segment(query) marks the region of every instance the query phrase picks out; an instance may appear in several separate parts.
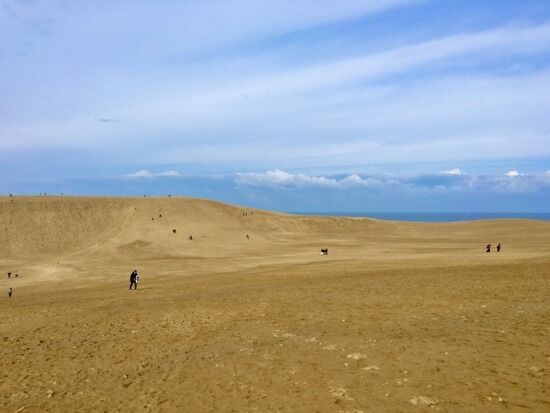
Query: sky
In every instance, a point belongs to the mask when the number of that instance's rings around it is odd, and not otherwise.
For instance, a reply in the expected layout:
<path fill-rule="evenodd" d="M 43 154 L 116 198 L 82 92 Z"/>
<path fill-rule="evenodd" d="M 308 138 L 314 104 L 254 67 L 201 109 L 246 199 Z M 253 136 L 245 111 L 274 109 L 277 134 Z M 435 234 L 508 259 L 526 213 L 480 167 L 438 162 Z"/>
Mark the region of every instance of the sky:
<path fill-rule="evenodd" d="M 214 199 L 236 204 L 286 211 L 477 212 L 550 212 L 550 2 L 537 0 L 312 0 L 94 1 L 0 0 L 0 193 L 100 195 L 180 195 Z"/>

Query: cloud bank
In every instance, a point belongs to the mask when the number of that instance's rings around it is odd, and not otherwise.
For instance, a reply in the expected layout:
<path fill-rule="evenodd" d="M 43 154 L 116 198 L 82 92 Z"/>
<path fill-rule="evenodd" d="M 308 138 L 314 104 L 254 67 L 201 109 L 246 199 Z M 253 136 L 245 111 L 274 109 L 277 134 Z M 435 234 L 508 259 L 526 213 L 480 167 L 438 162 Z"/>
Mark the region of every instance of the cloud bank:
<path fill-rule="evenodd" d="M 547 172 L 532 174 L 520 174 L 514 170 L 502 175 L 468 175 L 458 169 L 450 169 L 452 170 L 434 174 L 407 175 L 403 176 L 393 175 L 376 175 L 372 176 L 353 174 L 345 176 L 331 176 L 294 174 L 279 170 L 268 171 L 263 173 L 240 173 L 235 175 L 235 182 L 240 185 L 254 187 L 265 187 L 283 189 L 293 189 L 316 188 L 345 190 L 354 189 L 386 189 L 390 188 L 411 191 L 465 191 L 470 192 L 489 191 L 522 193 L 550 191 L 550 176 Z"/>
<path fill-rule="evenodd" d="M 325 175 L 298 173 L 293 173 L 278 169 L 262 172 L 252 172 L 200 177 L 204 182 L 213 181 L 221 181 L 228 185 L 243 188 L 279 190 L 301 190 L 308 189 L 327 191 L 350 191 L 361 190 L 365 192 L 389 190 L 402 191 L 434 191 L 438 192 L 449 191 L 476 192 L 529 193 L 550 191 L 550 171 L 538 173 L 522 174 L 515 170 L 500 174 L 485 174 L 481 175 L 469 174 L 457 168 L 446 171 L 430 174 L 347 174 Z M 168 171 L 156 173 L 152 173 L 146 170 L 142 170 L 137 172 L 123 175 L 123 178 L 141 179 L 160 178 L 178 178 L 182 183 L 194 177 L 183 176 L 176 171 Z"/>

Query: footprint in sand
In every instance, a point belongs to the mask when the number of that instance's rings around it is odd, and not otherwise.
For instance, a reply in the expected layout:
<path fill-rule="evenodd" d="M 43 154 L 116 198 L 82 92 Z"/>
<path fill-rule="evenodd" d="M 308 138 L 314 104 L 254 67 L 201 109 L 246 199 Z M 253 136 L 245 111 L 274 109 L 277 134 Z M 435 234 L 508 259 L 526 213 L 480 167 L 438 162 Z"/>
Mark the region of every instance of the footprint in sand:
<path fill-rule="evenodd" d="M 486 398 L 487 400 L 501 403 L 507 403 L 508 401 L 508 400 L 497 393 L 495 392 L 493 392 L 486 396 Z"/>
<path fill-rule="evenodd" d="M 347 400 L 349 401 L 354 399 L 348 394 L 347 390 L 341 387 L 338 388 L 331 388 L 330 391 L 330 395 L 334 398 L 336 403 L 337 402 L 343 400 Z"/>
<path fill-rule="evenodd" d="M 291 338 L 295 338 L 297 337 L 295 334 L 283 332 L 277 331 L 275 332 L 273 332 L 272 335 L 277 338 L 287 338 L 287 339 Z"/>
<path fill-rule="evenodd" d="M 529 374 L 533 376 L 534 377 L 542 377 L 544 374 L 544 368 L 542 368 L 535 366 L 531 366 L 529 369 Z"/>
<path fill-rule="evenodd" d="M 408 401 L 413 405 L 420 405 L 433 407 L 439 403 L 439 399 L 432 399 L 425 396 L 414 396 L 413 398 Z"/>
<path fill-rule="evenodd" d="M 365 354 L 359 353 L 352 353 L 347 355 L 347 358 L 357 360 L 355 361 L 359 361 L 367 358 Z"/>

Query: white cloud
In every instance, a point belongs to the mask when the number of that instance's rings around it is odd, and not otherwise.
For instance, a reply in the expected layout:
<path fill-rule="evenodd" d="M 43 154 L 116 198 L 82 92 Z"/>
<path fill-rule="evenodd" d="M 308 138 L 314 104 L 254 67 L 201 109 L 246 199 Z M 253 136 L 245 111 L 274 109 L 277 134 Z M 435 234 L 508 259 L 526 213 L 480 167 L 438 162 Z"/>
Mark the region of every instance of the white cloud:
<path fill-rule="evenodd" d="M 343 178 L 328 177 L 320 175 L 294 174 L 282 170 L 278 169 L 261 173 L 240 173 L 236 174 L 236 181 L 240 184 L 252 186 L 282 187 L 293 188 L 316 187 L 333 188 L 338 189 L 357 187 L 373 187 L 381 184 L 378 180 L 371 178 L 365 179 L 356 174 L 352 174 Z"/>
<path fill-rule="evenodd" d="M 465 174 L 461 169 L 457 168 L 453 168 L 445 171 L 441 171 L 442 174 L 460 176 L 465 175 Z"/>
<path fill-rule="evenodd" d="M 509 177 L 515 177 L 520 176 L 519 172 L 516 170 L 512 170 L 508 171 L 505 175 Z"/>
<path fill-rule="evenodd" d="M 148 178 L 153 177 L 153 174 L 150 172 L 146 170 L 141 170 L 134 173 L 132 173 L 125 175 L 125 177 L 132 178 Z"/>
<path fill-rule="evenodd" d="M 300 188 L 313 187 L 339 189 L 362 188 L 373 188 L 381 186 L 383 183 L 378 179 L 371 177 L 364 178 L 356 174 L 351 174 L 345 177 L 337 177 L 317 175 L 297 174 L 288 173 L 288 172 L 276 169 L 272 171 L 267 171 L 263 173 L 238 173 L 235 175 L 237 183 L 244 185 L 259 187 Z"/>
<path fill-rule="evenodd" d="M 220 77 L 194 78 L 194 84 L 179 78 L 174 84 L 162 79 L 155 87 L 142 90 L 131 85 L 132 91 L 127 93 L 129 101 L 117 101 L 111 115 L 127 121 L 116 125 L 85 121 L 86 114 L 78 115 L 72 119 L 24 122 L 0 127 L 0 149 L 64 145 L 73 147 L 76 141 L 83 146 L 110 145 L 114 136 L 126 146 L 136 141 L 125 136 L 162 139 L 168 134 L 190 131 L 189 135 L 202 134 L 214 126 L 217 130 L 211 136 L 224 136 L 243 122 L 253 121 L 275 129 L 287 124 L 304 129 L 310 134 L 316 127 L 318 111 L 309 109 L 318 101 L 337 102 L 340 96 L 326 89 L 359 81 L 378 81 L 443 63 L 448 65 L 475 55 L 480 59 L 489 59 L 493 56 L 510 56 L 527 54 L 550 49 L 550 24 L 526 27 L 502 27 L 484 31 L 454 35 L 367 55 L 273 72 L 266 69 L 243 76 L 236 74 Z M 373 128 L 382 133 L 391 124 L 389 133 L 399 125 L 411 132 L 424 134 L 424 127 L 431 131 L 438 119 L 464 125 L 464 118 L 471 119 L 495 129 L 499 119 L 512 112 L 515 125 L 537 124 L 540 110 L 548 100 L 533 85 L 549 84 L 548 75 L 504 78 L 448 79 L 448 83 L 430 81 L 431 87 L 410 95 L 405 92 L 393 93 L 388 89 L 377 99 L 372 85 L 364 85 L 357 90 L 357 96 L 371 96 L 364 104 L 330 109 L 321 120 L 329 125 L 328 131 L 344 126 L 347 130 L 355 128 L 353 136 L 372 135 Z M 324 93 L 310 102 L 303 93 Z M 501 130 L 496 132 L 484 130 L 484 134 L 500 135 Z M 79 138 L 74 140 L 72 130 L 79 130 Z M 244 140 L 239 136 L 231 136 L 235 140 Z M 1 139 L 3 135 L 17 139 Z M 479 90 L 477 98 L 472 94 Z M 509 144 L 500 148 L 512 148 Z M 533 101 L 537 104 L 522 104 Z M 535 129 L 532 134 L 541 133 Z M 298 112 L 301 116 L 295 121 Z"/>
<path fill-rule="evenodd" d="M 356 174 L 352 174 L 342 179 L 339 182 L 340 185 L 344 187 L 368 187 L 372 188 L 381 186 L 382 182 L 379 180 L 371 177 L 363 178 Z"/>
<path fill-rule="evenodd" d="M 541 85 L 550 85 L 550 76 L 545 72 L 507 76 L 468 75 L 464 77 L 430 78 L 428 82 L 416 81 L 404 88 L 387 89 L 383 94 L 368 94 L 369 90 L 379 88 L 366 83 L 354 90 L 360 100 L 354 102 L 353 92 L 346 103 L 333 89 L 325 91 L 326 82 L 319 76 L 318 82 L 309 84 L 317 91 L 311 103 L 307 99 L 307 84 L 316 76 L 305 75 L 289 82 L 279 83 L 280 79 L 266 79 L 265 83 L 241 85 L 247 91 L 248 101 L 239 99 L 238 85 L 234 90 L 221 89 L 208 95 L 209 91 L 179 101 L 175 100 L 169 105 L 175 112 L 162 114 L 173 120 L 188 118 L 191 131 L 197 129 L 211 117 L 223 125 L 232 125 L 227 131 L 242 131 L 237 137 L 224 130 L 219 136 L 242 148 L 235 153 L 242 161 L 246 161 L 246 149 L 261 141 L 263 147 L 274 146 L 265 151 L 255 151 L 253 158 L 272 159 L 276 157 L 316 156 L 325 162 L 335 162 L 335 153 L 342 158 L 342 162 L 386 161 L 392 158 L 425 161 L 433 160 L 435 155 L 442 160 L 456 161 L 472 159 L 500 159 L 535 156 L 543 148 L 550 149 L 545 143 L 547 131 L 543 110 L 550 102 L 549 96 L 539 93 Z M 213 149 L 205 151 L 206 157 L 225 152 L 219 142 L 202 141 Z M 354 79 L 343 72 L 339 79 L 346 82 Z M 145 117 L 155 114 L 155 109 L 142 111 Z M 257 133 L 251 134 L 242 125 L 247 125 Z M 316 136 L 319 142 L 314 142 L 309 136 Z M 370 78 L 366 68 L 363 76 Z M 190 154 L 195 148 L 182 152 Z M 516 138 L 523 135 L 523 143 Z M 295 146 L 298 139 L 302 147 Z"/>
<path fill-rule="evenodd" d="M 157 173 L 153 173 L 147 170 L 141 170 L 134 173 L 123 175 L 127 178 L 144 178 L 165 177 L 176 177 L 181 175 L 176 171 L 171 170 Z"/>
<path fill-rule="evenodd" d="M 210 87 L 195 88 L 182 90 L 182 86 L 177 86 L 165 96 L 158 95 L 142 100 L 149 103 L 130 106 L 133 114 L 138 113 L 139 119 L 174 121 L 190 118 L 203 122 L 206 118 L 235 115 L 234 105 L 257 100 L 262 102 L 283 96 L 298 99 L 295 94 L 310 93 L 341 85 L 348 85 L 358 81 L 379 81 L 397 75 L 425 68 L 430 68 L 436 64 L 453 65 L 457 60 L 475 56 L 480 59 L 488 59 L 498 56 L 527 55 L 550 49 L 550 24 L 536 26 L 518 27 L 500 27 L 489 30 L 453 35 L 363 56 L 322 63 L 284 71 L 267 73 L 243 78 L 235 78 L 217 85 L 209 78 Z M 263 107 L 254 103 L 248 109 L 256 112 Z"/>
<path fill-rule="evenodd" d="M 338 187 L 338 181 L 334 179 L 323 177 L 325 176 L 311 176 L 304 174 L 293 174 L 277 169 L 261 173 L 236 173 L 236 181 L 241 184 L 253 186 L 287 187 L 304 187 L 308 186 L 327 187 Z"/>
<path fill-rule="evenodd" d="M 165 177 L 173 177 L 180 176 L 180 175 L 177 171 L 171 170 L 167 171 L 166 171 L 158 173 L 154 176 Z"/>

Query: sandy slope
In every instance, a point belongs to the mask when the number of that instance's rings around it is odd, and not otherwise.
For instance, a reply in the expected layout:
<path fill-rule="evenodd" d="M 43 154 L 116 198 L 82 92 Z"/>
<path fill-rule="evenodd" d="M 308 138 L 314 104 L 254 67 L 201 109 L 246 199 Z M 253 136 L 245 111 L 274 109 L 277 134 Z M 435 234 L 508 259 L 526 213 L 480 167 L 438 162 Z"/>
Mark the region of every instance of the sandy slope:
<path fill-rule="evenodd" d="M 410 224 L 361 219 L 297 217 L 229 206 L 209 201 L 185 199 L 71 198 L 5 198 L 0 198 L 0 272 L 0 341 L 0 412 L 82 411 L 245 411 L 396 412 L 433 410 L 445 412 L 514 411 L 550 411 L 550 222 L 510 220 L 446 224 Z M 138 292 L 128 292 L 128 275 L 136 267 L 142 275 Z M 502 242 L 503 252 L 484 254 L 484 244 Z M 5 273 L 18 270 L 20 277 L 8 280 Z M 14 297 L 7 299 L 6 287 L 14 287 Z M 322 247 L 329 247 L 329 256 L 318 254 Z"/>

